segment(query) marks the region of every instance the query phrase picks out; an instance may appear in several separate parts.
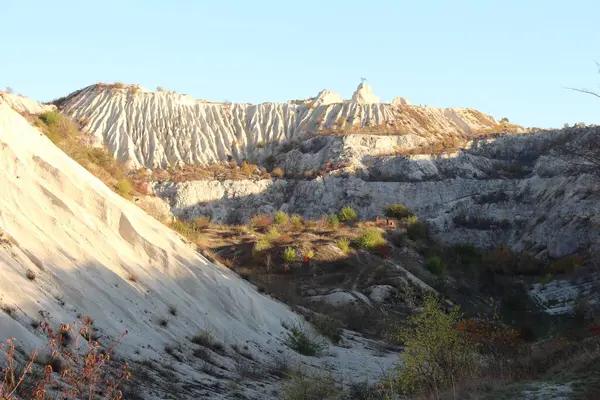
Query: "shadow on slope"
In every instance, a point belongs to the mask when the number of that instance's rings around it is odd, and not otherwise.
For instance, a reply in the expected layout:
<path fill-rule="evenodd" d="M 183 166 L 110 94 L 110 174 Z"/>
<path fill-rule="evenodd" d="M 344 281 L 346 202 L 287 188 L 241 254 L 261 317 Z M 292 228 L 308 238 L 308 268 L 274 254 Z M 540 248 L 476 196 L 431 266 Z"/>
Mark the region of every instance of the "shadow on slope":
<path fill-rule="evenodd" d="M 430 225 L 431 230 L 441 240 L 448 243 L 470 243 L 486 248 L 507 244 L 518 251 L 529 251 L 542 257 L 557 258 L 584 251 L 597 241 L 599 231 L 593 221 L 600 215 L 594 174 L 574 174 L 562 158 L 549 155 L 567 139 L 581 141 L 598 134 L 597 129 L 572 129 L 564 131 L 502 137 L 493 141 L 485 140 L 474 143 L 469 150 L 445 157 L 406 158 L 402 157 L 370 157 L 364 161 L 372 167 L 350 173 L 343 170 L 334 171 L 316 179 L 300 180 L 247 181 L 166 183 L 156 185 L 159 195 L 170 200 L 173 212 L 184 220 L 207 215 L 214 221 L 236 224 L 245 223 L 254 214 L 270 214 L 277 210 L 302 214 L 305 218 L 316 218 L 337 212 L 340 208 L 347 205 L 355 208 L 363 219 L 372 219 L 382 214 L 383 208 L 394 203 L 403 203 Z"/>

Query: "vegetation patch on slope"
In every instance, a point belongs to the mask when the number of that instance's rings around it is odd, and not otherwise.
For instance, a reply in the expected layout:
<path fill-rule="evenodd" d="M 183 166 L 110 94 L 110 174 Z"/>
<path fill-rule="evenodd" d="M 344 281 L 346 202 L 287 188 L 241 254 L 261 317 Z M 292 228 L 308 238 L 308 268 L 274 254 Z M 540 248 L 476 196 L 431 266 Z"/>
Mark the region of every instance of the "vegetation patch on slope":
<path fill-rule="evenodd" d="M 41 114 L 37 117 L 29 116 L 30 121 L 40 130 L 56 145 L 70 157 L 81 165 L 102 181 L 110 188 L 121 196 L 129 199 L 135 194 L 147 194 L 147 188 L 143 179 L 129 177 L 124 166 L 114 158 L 106 148 L 91 146 L 92 138 L 81 131 L 76 123 L 57 111 L 52 111 Z"/>

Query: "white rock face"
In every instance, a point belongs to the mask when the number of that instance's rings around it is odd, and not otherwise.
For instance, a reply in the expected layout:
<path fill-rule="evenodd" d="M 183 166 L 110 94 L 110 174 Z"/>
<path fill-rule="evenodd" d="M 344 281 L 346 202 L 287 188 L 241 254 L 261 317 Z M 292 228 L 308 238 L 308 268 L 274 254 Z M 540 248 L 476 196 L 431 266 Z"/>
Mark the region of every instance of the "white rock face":
<path fill-rule="evenodd" d="M 400 97 L 394 97 L 392 100 L 392 105 L 410 105 L 410 103 L 408 100 L 408 99 Z"/>
<path fill-rule="evenodd" d="M 530 291 L 529 294 L 546 313 L 551 314 L 564 314 L 572 312 L 576 301 L 579 296 L 586 298 L 588 302 L 598 305 L 600 300 L 600 296 L 594 289 L 599 282 L 591 280 L 577 283 L 565 280 L 557 279 L 546 284 L 536 283 Z"/>
<path fill-rule="evenodd" d="M 352 97 L 352 102 L 363 104 L 375 104 L 380 103 L 380 98 L 374 95 L 372 91 L 371 86 L 367 83 L 362 82 L 357 88 Z"/>
<path fill-rule="evenodd" d="M 262 363 L 281 352 L 292 359 L 301 357 L 284 345 L 285 331 L 281 322 L 303 321 L 286 306 L 257 292 L 252 286 L 225 267 L 213 264 L 197 253 L 178 235 L 131 203 L 112 192 L 99 180 L 66 155 L 0 98 L 0 229 L 2 236 L 0 243 L 0 304 L 15 309 L 10 315 L 0 311 L 0 341 L 12 337 L 17 339 L 15 344 L 29 351 L 45 343 L 43 336 L 30 325 L 32 321 L 46 320 L 54 330 L 61 323 L 72 323 L 79 314 L 92 317 L 102 341 L 117 337 L 125 331 L 129 332 L 117 349 L 117 353 L 125 359 L 153 359 L 170 363 L 179 380 L 186 384 L 201 380 L 211 387 L 217 379 L 203 373 L 191 356 L 193 346 L 188 338 L 207 330 L 231 352 L 229 345 L 243 343 L 256 360 Z M 359 346 L 349 349 L 330 347 L 330 355 L 320 359 L 346 374 L 364 378 L 365 368 L 375 371 L 379 362 L 390 366 L 394 358 L 377 358 Z M 163 354 L 166 344 L 177 344 L 185 360 L 181 362 Z M 182 398 L 224 398 L 226 394 L 186 391 Z M 273 398 L 271 390 L 244 388 L 249 398 Z M 218 357 L 232 372 L 235 368 L 232 359 Z M 168 328 L 160 328 L 158 321 L 168 317 Z M 36 274 L 35 280 L 26 279 L 28 269 Z M 166 393 L 154 393 L 155 398 L 166 398 Z M 169 314 L 170 306 L 176 309 L 176 317 Z"/>
<path fill-rule="evenodd" d="M 331 129 L 348 129 L 356 131 L 385 129 L 388 134 L 402 135 L 411 134 L 421 136 L 427 140 L 452 134 L 463 135 L 482 130 L 492 130 L 499 125 L 493 118 L 477 111 L 467 110 L 446 115 L 446 109 L 426 107 L 402 106 L 378 103 L 370 94 L 368 85 L 362 87 L 356 94 L 360 99 L 355 102 L 340 102 L 339 96 L 327 91 L 321 92 L 316 104 L 301 102 L 250 104 L 235 103 L 229 104 L 196 101 L 189 96 L 165 92 L 151 92 L 129 88 L 117 88 L 104 85 L 94 85 L 74 93 L 61 103 L 61 110 L 75 120 L 87 121 L 86 129 L 97 137 L 99 143 L 104 143 L 122 161 L 134 166 L 163 167 L 180 162 L 192 164 L 249 159 L 259 161 L 272 154 L 278 154 L 286 144 Z"/>
<path fill-rule="evenodd" d="M 474 142 L 470 148 L 459 153 L 442 156 L 388 157 L 368 157 L 369 152 L 377 153 L 379 144 L 402 137 L 386 136 L 380 137 L 354 136 L 310 139 L 291 152 L 290 166 L 294 162 L 307 166 L 324 158 L 352 161 L 359 168 L 336 176 L 329 174 L 313 180 L 293 180 L 218 182 L 192 182 L 156 185 L 158 195 L 168 198 L 175 214 L 190 218 L 196 215 L 213 215 L 233 223 L 245 222 L 254 212 L 279 209 L 313 218 L 337 212 L 344 205 L 355 207 L 362 218 L 373 218 L 381 214 L 386 206 L 396 203 L 404 204 L 430 225 L 435 236 L 448 243 L 469 243 L 485 247 L 507 244 L 519 251 L 526 250 L 543 256 L 560 257 L 600 244 L 600 203 L 594 199 L 598 182 L 591 174 L 567 174 L 560 159 L 548 147 L 548 140 L 580 140 L 600 134 L 600 128 L 595 127 L 529 135 L 508 136 L 493 140 Z M 209 197 L 215 185 L 225 188 L 236 187 L 235 197 L 225 189 Z M 311 142 L 324 141 L 317 146 Z"/>
<path fill-rule="evenodd" d="M 344 291 L 340 289 L 333 292 L 329 294 L 323 295 L 319 295 L 313 296 L 308 298 L 309 301 L 318 302 L 322 302 L 328 305 L 338 308 L 344 308 L 354 306 L 371 306 L 370 300 L 363 294 L 357 291 Z"/>
<path fill-rule="evenodd" d="M 134 203 L 139 207 L 145 211 L 151 216 L 164 224 L 168 224 L 174 221 L 174 217 L 168 203 L 162 199 L 158 197 L 148 196 L 142 196 L 134 199 Z"/>
<path fill-rule="evenodd" d="M 365 162 L 369 162 L 367 157 L 387 155 L 416 148 L 428 144 L 428 140 L 421 136 L 413 134 L 397 135 L 362 135 L 348 135 L 318 136 L 301 142 L 291 150 L 276 157 L 277 165 L 287 171 L 301 176 L 304 171 L 318 170 L 329 161 L 335 165 L 346 165 L 355 169 L 365 168 Z"/>
<path fill-rule="evenodd" d="M 35 101 L 23 96 L 19 95 L 0 92 L 0 101 L 2 101 L 9 106 L 19 113 L 28 114 L 39 114 L 50 111 L 56 110 L 56 107 L 53 105 L 43 105 Z"/>
<path fill-rule="evenodd" d="M 388 285 L 375 285 L 366 289 L 369 299 L 376 303 L 383 303 L 390 300 L 397 292 L 397 289 L 392 286 Z"/>
<path fill-rule="evenodd" d="M 66 321 L 75 318 L 73 310 L 93 317 L 97 325 L 106 329 L 106 333 L 115 336 L 126 330 L 130 332 L 126 346 L 154 343 L 158 349 L 162 339 L 154 321 L 171 304 L 177 305 L 182 318 L 172 322 L 174 332 L 192 334 L 204 325 L 222 337 L 231 330 L 255 338 L 280 329 L 280 319 L 294 316 L 286 307 L 257 293 L 241 279 L 226 269 L 211 264 L 183 243 L 179 236 L 124 199 L 112 192 L 82 167 L 68 157 L 4 103 L 0 103 L 0 138 L 1 166 L 0 183 L 6 195 L 1 196 L 0 227 L 14 244 L 0 249 L 0 263 L 3 275 L 0 285 L 4 303 L 16 306 L 20 310 L 16 319 L 1 317 L 0 324 L 2 334 L 37 341 L 35 336 L 23 332 L 29 317 L 35 317 L 40 304 L 51 315 L 52 321 Z M 24 274 L 29 267 L 39 275 L 35 282 L 28 282 Z M 139 284 L 133 284 L 126 279 L 130 272 L 139 278 Z M 63 307 L 54 301 L 52 296 L 59 294 L 67 305 Z M 272 315 L 262 315 L 256 306 L 271 310 Z"/>
<path fill-rule="evenodd" d="M 322 90 L 315 99 L 313 104 L 316 106 L 325 105 L 335 104 L 339 103 L 343 103 L 343 101 L 341 97 L 340 97 L 338 93 L 326 90 Z"/>

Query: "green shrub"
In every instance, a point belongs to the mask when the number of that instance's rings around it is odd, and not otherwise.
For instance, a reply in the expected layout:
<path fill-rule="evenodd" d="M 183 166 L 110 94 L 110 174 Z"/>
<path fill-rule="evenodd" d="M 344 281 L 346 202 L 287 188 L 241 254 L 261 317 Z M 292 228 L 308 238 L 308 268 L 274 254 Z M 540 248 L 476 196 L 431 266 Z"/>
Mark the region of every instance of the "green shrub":
<path fill-rule="evenodd" d="M 386 244 L 385 240 L 382 236 L 381 231 L 375 228 L 369 228 L 364 230 L 358 238 L 358 244 L 363 248 L 370 249 L 374 249 L 377 247 Z"/>
<path fill-rule="evenodd" d="M 313 250 L 311 249 L 306 252 L 306 257 L 309 257 L 307 258 L 311 259 L 313 258 L 315 254 Z"/>
<path fill-rule="evenodd" d="M 56 145 L 66 154 L 81 165 L 120 195 L 128 199 L 135 193 L 135 188 L 132 182 L 126 178 L 126 171 L 123 165 L 116 160 L 107 148 L 88 147 L 84 141 L 80 140 L 81 133 L 76 123 L 67 117 L 56 111 L 42 113 L 36 121 L 36 126 Z"/>
<path fill-rule="evenodd" d="M 290 221 L 294 228 L 298 230 L 302 229 L 303 225 L 303 221 L 301 216 L 296 214 L 295 214 L 291 216 Z"/>
<path fill-rule="evenodd" d="M 120 180 L 115 184 L 115 190 L 117 193 L 123 197 L 128 198 L 130 197 L 133 190 L 133 186 L 129 179 L 124 178 Z"/>
<path fill-rule="evenodd" d="M 267 237 L 261 237 L 255 244 L 253 250 L 256 252 L 260 252 L 268 249 L 272 247 L 272 245 L 271 241 L 269 241 Z"/>
<path fill-rule="evenodd" d="M 58 145 L 65 141 L 69 142 L 68 145 L 70 151 L 64 148 L 65 144 L 60 145 L 61 149 L 67 153 L 70 157 L 81 159 L 80 155 L 75 156 L 72 152 L 76 151 L 85 153 L 86 149 L 78 143 L 70 143 L 72 139 L 80 135 L 76 125 L 72 120 L 56 111 L 52 111 L 41 114 L 39 117 L 45 127 L 42 129 L 47 136 L 54 144 Z"/>
<path fill-rule="evenodd" d="M 399 220 L 411 216 L 412 214 L 408 209 L 407 207 L 401 204 L 392 204 L 384 209 L 384 212 L 385 216 Z"/>
<path fill-rule="evenodd" d="M 457 306 L 448 314 L 444 311 L 442 303 L 430 295 L 426 295 L 424 303 L 424 311 L 417 315 L 409 317 L 408 322 L 401 331 L 394 335 L 396 339 L 403 343 L 405 347 L 402 355 L 403 363 L 397 367 L 397 382 L 402 393 L 408 394 L 426 391 L 430 394 L 436 394 L 468 377 L 473 373 L 475 366 L 475 349 L 465 332 L 457 329 L 463 319 Z"/>
<path fill-rule="evenodd" d="M 272 155 L 270 155 L 265 158 L 264 163 L 265 167 L 270 171 L 272 171 L 275 166 L 276 160 L 276 158 Z"/>
<path fill-rule="evenodd" d="M 333 214 L 327 216 L 327 223 L 330 228 L 335 228 L 339 227 L 340 223 L 340 221 L 337 215 Z"/>
<path fill-rule="evenodd" d="M 283 225 L 288 223 L 289 221 L 289 215 L 284 212 L 278 211 L 274 213 L 274 217 L 273 220 L 274 224 L 279 225 Z"/>
<path fill-rule="evenodd" d="M 60 122 L 62 118 L 65 118 L 57 111 L 51 111 L 43 113 L 38 117 L 49 127 L 56 125 Z"/>
<path fill-rule="evenodd" d="M 287 381 L 283 384 L 280 396 L 280 400 L 310 400 L 337 399 L 341 390 L 331 375 L 322 375 L 307 374 L 300 371 L 295 371 Z"/>
<path fill-rule="evenodd" d="M 270 242 L 274 242 L 278 241 L 281 235 L 280 234 L 276 227 L 271 227 L 268 231 L 264 237 Z"/>
<path fill-rule="evenodd" d="M 290 247 L 286 247 L 284 250 L 283 254 L 283 258 L 285 263 L 288 264 L 292 263 L 296 261 L 297 255 L 295 249 Z"/>
<path fill-rule="evenodd" d="M 350 242 L 346 239 L 339 239 L 336 243 L 336 244 L 340 250 L 344 253 L 347 253 L 350 249 Z"/>
<path fill-rule="evenodd" d="M 310 321 L 319 333 L 324 336 L 330 339 L 334 343 L 338 343 L 342 340 L 340 323 L 335 319 L 325 315 L 316 313 L 311 316 Z"/>
<path fill-rule="evenodd" d="M 345 207 L 340 210 L 340 211 L 338 215 L 339 221 L 342 222 L 352 222 L 358 220 L 358 217 L 356 212 L 353 208 L 349 207 Z"/>
<path fill-rule="evenodd" d="M 451 253 L 456 260 L 458 264 L 469 264 L 481 262 L 482 254 L 478 248 L 473 245 L 469 244 L 457 244 L 450 249 Z"/>
<path fill-rule="evenodd" d="M 111 168 L 115 164 L 115 160 L 110 153 L 103 148 L 89 148 L 86 154 L 89 161 L 100 166 L 105 169 Z"/>
<path fill-rule="evenodd" d="M 325 348 L 325 344 L 322 341 L 312 337 L 298 322 L 296 325 L 292 326 L 287 334 L 285 342 L 288 346 L 303 355 L 310 356 L 316 356 Z"/>
<path fill-rule="evenodd" d="M 407 218 L 407 234 L 410 239 L 414 241 L 427 239 L 429 235 L 428 229 L 426 225 L 422 222 L 418 220 L 417 216 L 411 216 Z"/>
<path fill-rule="evenodd" d="M 406 222 L 407 226 L 410 226 L 416 224 L 420 222 L 417 216 L 413 215 L 412 215 L 408 217 Z"/>
<path fill-rule="evenodd" d="M 445 266 L 442 260 L 439 256 L 434 256 L 432 257 L 431 257 L 426 261 L 425 266 L 430 272 L 438 276 L 441 276 L 445 271 Z"/>

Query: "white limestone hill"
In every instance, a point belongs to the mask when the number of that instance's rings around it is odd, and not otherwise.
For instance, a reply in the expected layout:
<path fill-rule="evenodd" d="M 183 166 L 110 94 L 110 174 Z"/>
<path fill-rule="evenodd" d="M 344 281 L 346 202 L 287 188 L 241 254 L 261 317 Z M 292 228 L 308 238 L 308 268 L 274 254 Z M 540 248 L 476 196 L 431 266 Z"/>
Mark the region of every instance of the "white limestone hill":
<path fill-rule="evenodd" d="M 115 154 L 122 161 L 149 168 L 162 167 L 180 162 L 187 164 L 202 164 L 230 160 L 259 159 L 273 152 L 273 148 L 293 139 L 301 139 L 314 134 L 367 133 L 394 135 L 414 134 L 430 140 L 451 135 L 469 137 L 484 132 L 501 132 L 503 128 L 494 118 L 475 110 L 463 108 L 439 108 L 408 105 L 405 99 L 396 98 L 393 104 L 380 103 L 378 97 L 373 94 L 369 85 L 362 83 L 349 101 L 343 101 L 335 92 L 323 91 L 315 98 L 278 103 L 247 104 L 243 103 L 217 103 L 197 100 L 190 96 L 163 91 L 152 92 L 133 85 L 111 84 L 96 84 L 75 92 L 57 102 L 62 112 L 80 122 Z"/>
<path fill-rule="evenodd" d="M 264 363 L 283 352 L 293 359 L 304 358 L 283 345 L 286 329 L 281 325 L 300 319 L 287 306 L 259 293 L 249 284 L 226 268 L 209 262 L 193 250 L 180 236 L 152 218 L 136 206 L 112 192 L 99 180 L 65 154 L 9 106 L 4 96 L 0 100 L 0 267 L 0 341 L 13 336 L 21 349 L 28 350 L 45 343 L 43 334 L 32 326 L 32 321 L 47 321 L 52 327 L 72 322 L 80 315 L 92 316 L 102 342 L 129 332 L 117 350 L 120 356 L 132 360 L 153 360 L 157 363 L 168 363 L 179 377 L 182 390 L 179 398 L 221 398 L 222 393 L 193 391 L 200 386 L 205 389 L 218 378 L 204 374 L 187 356 L 193 352 L 190 338 L 201 332 L 209 332 L 227 347 L 237 343 L 247 347 L 257 364 Z M 352 348 L 329 347 L 327 357 L 304 360 L 313 365 L 328 363 L 345 375 L 364 376 L 365 370 L 380 370 L 375 364 L 389 364 L 391 359 L 375 357 L 358 345 Z M 261 389 L 248 384 L 249 398 L 272 398 L 267 385 Z M 165 345 L 174 345 L 181 356 L 176 360 L 165 354 Z M 172 95 L 154 94 L 138 98 L 168 102 Z M 229 368 L 222 373 L 231 375 L 233 359 L 214 355 Z M 168 326 L 159 326 L 160 319 L 168 320 Z M 35 279 L 27 279 L 27 271 L 33 272 Z M 158 391 L 153 398 L 167 398 Z M 104 95 L 113 97 L 107 90 Z"/>
<path fill-rule="evenodd" d="M 57 108 L 53 105 L 44 105 L 39 103 L 24 96 L 5 92 L 0 92 L 0 101 L 4 102 L 13 109 L 18 112 L 22 114 L 40 114 L 46 112 L 55 110 Z"/>

